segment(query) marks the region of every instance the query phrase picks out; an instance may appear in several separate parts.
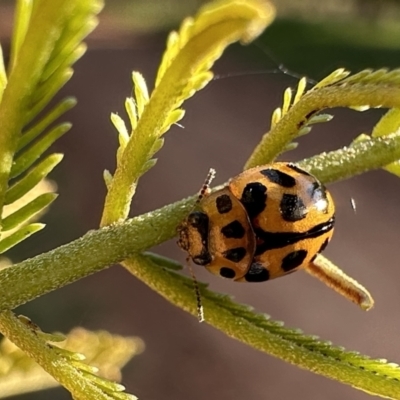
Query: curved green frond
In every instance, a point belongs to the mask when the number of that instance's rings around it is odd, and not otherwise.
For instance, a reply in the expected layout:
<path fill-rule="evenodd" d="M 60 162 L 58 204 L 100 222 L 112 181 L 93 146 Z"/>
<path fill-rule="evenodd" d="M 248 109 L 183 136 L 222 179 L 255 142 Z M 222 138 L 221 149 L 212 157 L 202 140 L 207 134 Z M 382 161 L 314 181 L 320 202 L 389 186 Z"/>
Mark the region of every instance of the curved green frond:
<path fill-rule="evenodd" d="M 311 371 L 353 386 L 373 394 L 394 399 L 400 399 L 400 369 L 398 365 L 381 359 L 372 359 L 355 352 L 347 352 L 343 348 L 334 346 L 330 342 L 320 341 L 317 337 L 306 335 L 301 330 L 286 328 L 281 321 L 274 321 L 264 314 L 257 314 L 247 306 L 235 303 L 228 296 L 214 293 L 206 289 L 204 285 L 200 285 L 200 290 L 206 322 L 234 338 L 264 352 Z M 124 262 L 125 267 L 133 274 L 174 304 L 197 316 L 197 302 L 193 290 L 193 284 L 192 280 L 169 270 L 162 262 L 156 263 L 142 255 L 138 255 Z"/>
<path fill-rule="evenodd" d="M 393 108 L 400 108 L 400 70 L 389 71 L 385 69 L 376 71 L 368 70 L 352 75 L 347 71 L 340 69 L 335 71 L 312 88 L 300 96 L 295 96 L 296 100 L 289 108 L 290 99 L 287 94 L 284 101 L 285 115 L 281 109 L 273 113 L 271 128 L 269 132 L 265 134 L 245 165 L 245 169 L 272 162 L 276 157 L 287 149 L 287 145 L 304 132 L 304 128 L 309 126 L 310 120 L 316 122 L 324 122 L 330 120 L 323 117 L 319 119 L 316 114 L 325 108 L 346 107 L 361 110 L 380 107 Z"/>
<path fill-rule="evenodd" d="M 25 325 L 25 332 L 29 334 L 34 333 L 42 344 L 37 343 L 39 352 L 40 346 L 47 346 L 49 350 L 48 356 L 52 358 L 55 364 L 68 364 L 71 370 L 75 370 L 82 375 L 79 382 L 83 385 L 80 393 L 81 395 L 84 385 L 96 386 L 112 398 L 125 398 L 118 395 L 125 395 L 126 399 L 135 397 L 121 391 L 124 386 L 108 380 L 121 380 L 121 368 L 134 356 L 141 353 L 143 349 L 143 342 L 138 337 L 124 337 L 110 334 L 104 331 L 93 332 L 80 328 L 74 329 L 64 337 L 59 334 L 52 334 L 44 333 L 26 317 L 18 316 L 20 335 Z M 0 398 L 5 398 L 13 395 L 31 392 L 57 386 L 60 384 L 42 368 L 41 363 L 34 362 L 34 357 L 30 358 L 20 349 L 8 339 L 3 339 L 0 344 L 1 363 L 0 368 Z M 0 314 L 0 331 L 3 318 Z M 64 342 L 54 346 L 54 342 Z"/>
<path fill-rule="evenodd" d="M 127 110 L 133 129 L 129 141 L 123 151 L 118 150 L 118 165 L 107 194 L 101 225 L 104 226 L 127 217 L 131 200 L 135 192 L 138 180 L 143 173 L 153 166 L 155 161 L 150 159 L 163 143 L 157 139 L 184 115 L 179 107 L 186 99 L 202 88 L 211 80 L 213 75 L 209 70 L 225 48 L 231 43 L 240 40 L 247 43 L 257 37 L 273 18 L 274 14 L 273 8 L 268 2 L 261 0 L 248 0 L 246 1 L 217 1 L 204 6 L 194 19 L 189 18 L 184 21 L 179 31 L 171 34 L 167 42 L 167 48 L 157 75 L 155 88 L 149 97 L 147 87 L 142 76 L 137 73 L 133 73 L 135 100 L 128 101 Z"/>
<path fill-rule="evenodd" d="M 32 0 L 17 0 L 14 33 L 12 43 L 8 82 L 2 97 L 3 86 L 2 82 L 6 78 L 5 73 L 0 67 L 0 119 L 3 123 L 0 139 L 0 211 L 3 205 L 15 202 L 29 191 L 46 176 L 61 160 L 61 155 L 54 154 L 43 159 L 44 152 L 59 138 L 70 129 L 70 123 L 62 123 L 51 127 L 55 120 L 76 104 L 75 100 L 69 98 L 62 100 L 44 115 L 40 115 L 50 101 L 73 75 L 72 64 L 78 60 L 86 50 L 86 46 L 81 42 L 87 34 L 93 30 L 97 23 L 95 14 L 99 12 L 102 6 L 102 0 L 67 1 L 63 0 L 45 0 L 33 2 Z M 10 216 L 6 225 L 7 230 L 16 223 L 30 220 L 29 213 L 36 214 L 37 202 L 27 206 L 18 213 L 15 209 L 14 220 L 10 225 Z M 7 234 L 2 235 L 0 246 L 3 250 L 10 247 L 10 242 L 14 237 L 13 246 L 24 236 L 24 227 L 19 225 L 19 237 L 16 232 L 6 238 Z M 30 225 L 25 229 L 32 233 L 35 229 Z M 0 212 L 2 219 L 4 214 Z"/>

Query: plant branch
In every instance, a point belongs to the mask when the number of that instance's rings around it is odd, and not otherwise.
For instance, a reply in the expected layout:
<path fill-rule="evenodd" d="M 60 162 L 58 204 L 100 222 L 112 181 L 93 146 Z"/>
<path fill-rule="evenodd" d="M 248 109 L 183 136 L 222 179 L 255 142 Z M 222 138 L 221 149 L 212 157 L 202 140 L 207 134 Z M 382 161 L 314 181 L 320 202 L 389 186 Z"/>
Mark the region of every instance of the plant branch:
<path fill-rule="evenodd" d="M 285 151 L 287 145 L 293 141 L 297 136 L 300 129 L 307 120 L 308 116 L 327 108 L 342 107 L 357 107 L 364 106 L 375 107 L 400 108 L 400 87 L 386 86 L 382 84 L 355 84 L 353 85 L 331 86 L 319 88 L 308 92 L 296 103 L 268 133 L 264 135 L 261 141 L 252 154 L 244 167 L 246 169 L 261 165 L 270 163 L 280 154 Z"/>
<path fill-rule="evenodd" d="M 297 163 L 314 175 L 325 184 L 349 178 L 363 173 L 369 170 L 383 168 L 388 164 L 399 159 L 400 143 L 400 132 L 388 135 L 357 142 L 348 147 L 314 156 Z"/>
<path fill-rule="evenodd" d="M 201 285 L 201 297 L 205 312 L 205 321 L 226 334 L 252 347 L 300 367 L 379 396 L 400 399 L 400 370 L 397 365 L 393 365 L 383 361 L 370 359 L 353 352 L 347 352 L 330 344 L 283 326 L 264 315 L 257 314 L 242 305 L 234 303 L 227 296 L 217 295 L 207 290 Z M 144 256 L 139 255 L 132 259 L 126 260 L 123 264 L 129 271 L 170 302 L 197 317 L 197 302 L 193 292 L 193 282 L 189 279 L 175 273 L 166 268 L 161 268 Z"/>
<path fill-rule="evenodd" d="M 0 271 L 0 310 L 14 308 L 48 292 L 61 287 L 109 266 L 172 238 L 176 235 L 176 228 L 191 209 L 197 196 L 194 196 L 137 217 L 120 224 L 115 224 L 96 230 L 91 231 L 79 239 L 48 252 L 22 262 L 11 267 Z M 332 182 L 336 179 L 344 179 L 367 170 L 382 167 L 395 160 L 400 158 L 400 137 L 396 135 L 390 135 L 356 143 L 350 147 L 311 158 L 300 163 L 324 182 Z M 328 162 L 329 168 L 321 169 L 321 160 Z M 350 160 L 350 156 L 353 167 L 348 171 Z M 390 148 L 389 152 L 381 150 Z M 335 162 L 340 157 L 341 162 Z"/>
<path fill-rule="evenodd" d="M 92 230 L 79 239 L 0 271 L 0 310 L 12 309 L 39 296 L 66 285 L 91 274 L 106 268 L 152 246 L 157 243 L 161 243 L 176 235 L 176 227 L 189 211 L 195 197 L 193 197 L 162 208 L 119 224 L 115 224 L 96 230 Z"/>
<path fill-rule="evenodd" d="M 74 395 L 78 398 L 105 400 L 112 400 L 115 398 L 108 395 L 96 385 L 82 375 L 80 371 L 72 365 L 71 361 L 61 356 L 38 335 L 10 311 L 4 311 L 0 313 L 0 332 L 12 341 L 16 345 L 35 361 Z"/>
<path fill-rule="evenodd" d="M 271 5 L 267 2 L 255 0 L 246 1 L 216 2 L 205 6 L 193 20 L 188 19 L 184 23 L 179 33 L 175 33 L 176 42 L 173 49 L 167 49 L 167 54 L 177 48 L 177 53 L 172 56 L 149 100 L 143 109 L 138 110 L 141 115 L 119 162 L 108 192 L 105 203 L 101 226 L 125 219 L 129 213 L 130 203 L 135 192 L 138 179 L 148 169 L 146 165 L 154 153 L 154 149 L 158 150 L 162 143 L 158 145 L 157 141 L 164 132 L 172 113 L 176 111 L 181 104 L 197 90 L 205 86 L 212 77 L 208 70 L 228 45 L 239 40 L 250 41 L 259 35 L 272 19 L 274 14 Z M 194 84 L 194 78 L 199 78 L 200 86 Z"/>

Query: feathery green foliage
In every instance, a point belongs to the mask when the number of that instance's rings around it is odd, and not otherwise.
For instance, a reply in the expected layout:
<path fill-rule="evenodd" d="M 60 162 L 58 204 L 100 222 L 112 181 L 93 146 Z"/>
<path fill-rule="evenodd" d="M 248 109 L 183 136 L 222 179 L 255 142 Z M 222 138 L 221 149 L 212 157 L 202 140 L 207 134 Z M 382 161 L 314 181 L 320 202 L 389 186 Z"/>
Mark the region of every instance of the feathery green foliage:
<path fill-rule="evenodd" d="M 133 72 L 134 95 L 124 102 L 130 126 L 117 114 L 110 115 L 118 134 L 117 166 L 115 174 L 105 170 L 104 177 L 108 191 L 100 228 L 70 243 L 0 271 L 0 332 L 70 391 L 75 399 L 126 399 L 135 397 L 122 392 L 124 386 L 97 377 L 95 368 L 82 362 L 82 356 L 51 344 L 61 337 L 44 333 L 26 318 L 16 317 L 10 310 L 37 297 L 118 262 L 172 303 L 195 315 L 197 305 L 191 281 L 175 272 L 181 267 L 173 261 L 144 251 L 175 236 L 177 226 L 193 206 L 195 196 L 126 221 L 132 197 L 135 193 L 139 178 L 155 164 L 154 154 L 162 147 L 165 132 L 184 117 L 183 102 L 212 80 L 211 66 L 227 46 L 234 41 L 250 42 L 270 23 L 274 15 L 273 7 L 265 0 L 225 0 L 210 2 L 193 18 L 186 19 L 177 32 L 172 32 L 167 41 L 167 49 L 160 64 L 154 89 L 150 94 L 142 74 Z M 64 99 L 44 114 L 43 108 L 72 75 L 71 65 L 83 54 L 86 46 L 80 42 L 96 25 L 96 15 L 102 5 L 100 0 L 18 0 L 10 63 L 7 73 L 1 56 L 0 63 L 0 120 L 2 124 L 0 139 L 0 205 L 6 205 L 1 215 L 3 231 L 0 243 L 0 252 L 7 250 L 44 226 L 29 221 L 43 211 L 57 196 L 48 189 L 33 194 L 33 190 L 63 158 L 60 154 L 51 154 L 43 159 L 43 153 L 70 128 L 68 123 L 52 124 L 76 103 L 72 98 Z M 309 132 L 313 124 L 330 121 L 332 115 L 319 113 L 325 108 L 344 107 L 361 110 L 371 107 L 392 108 L 376 126 L 371 135 L 364 134 L 344 148 L 314 156 L 298 163 L 325 183 L 347 178 L 372 169 L 384 168 L 399 176 L 400 144 L 400 74 L 399 70 L 367 70 L 353 75 L 343 69 L 338 69 L 307 91 L 305 79 L 301 79 L 295 92 L 285 90 L 282 106 L 273 113 L 270 132 L 264 136 L 247 163 L 246 168 L 270 162 L 283 152 L 295 146 L 294 139 Z M 199 284 L 207 322 L 234 338 L 291 363 L 379 396 L 400 399 L 400 370 L 397 365 L 383 360 L 374 360 L 288 328 L 264 315 L 255 313 L 245 306 L 234 303 L 228 296 L 213 293 Z M 118 347 L 118 340 L 103 332 L 95 335 L 105 345 L 99 352 L 83 345 L 93 341 L 94 335 L 81 333 L 75 341 L 84 347 L 76 350 L 87 354 L 92 352 L 93 362 L 105 352 Z M 26 357 L 19 358 L 5 350 L 3 360 L 9 358 L 11 368 L 3 374 L 4 381 L 28 365 Z M 114 373 L 133 354 L 126 339 L 120 339 L 121 346 L 128 346 L 123 359 L 114 360 Z"/>
<path fill-rule="evenodd" d="M 134 356 L 141 353 L 143 349 L 143 342 L 135 337 L 124 337 L 107 333 L 103 331 L 91 332 L 81 328 L 74 329 L 65 336 L 57 334 L 47 334 L 43 332 L 28 319 L 19 316 L 18 318 L 35 332 L 44 341 L 54 349 L 54 358 L 62 357 L 68 360 L 76 367 L 85 371 L 91 370 L 94 374 L 99 373 L 103 379 L 121 380 L 121 368 Z M 5 398 L 12 395 L 31 392 L 56 386 L 60 384 L 47 373 L 31 358 L 27 357 L 25 353 L 14 344 L 7 339 L 3 339 L 0 345 L 0 398 Z M 57 346 L 50 343 L 57 342 Z"/>
<path fill-rule="evenodd" d="M 308 132 L 309 125 L 318 122 L 325 122 L 330 120 L 330 116 L 318 114 L 322 109 L 338 107 L 346 107 L 362 111 L 373 107 L 399 108 L 400 102 L 399 71 L 380 70 L 376 72 L 368 70 L 352 75 L 344 69 L 338 69 L 318 83 L 308 91 L 304 92 L 304 83 L 300 81 L 294 103 L 290 104 L 291 97 L 287 93 L 284 99 L 283 112 L 278 109 L 273 113 L 271 128 L 264 136 L 245 165 L 245 169 L 272 162 L 276 157 L 288 149 L 296 137 Z M 393 130 L 385 134 L 395 133 Z"/>
<path fill-rule="evenodd" d="M 269 354 L 301 367 L 331 378 L 336 379 L 368 392 L 391 398 L 400 398 L 400 369 L 398 365 L 382 359 L 375 360 L 355 352 L 346 352 L 343 348 L 334 346 L 329 342 L 319 340 L 316 336 L 305 335 L 301 330 L 286 328 L 282 322 L 271 320 L 269 316 L 256 313 L 247 306 L 241 305 L 232 301 L 229 296 L 214 293 L 206 289 L 206 285 L 202 284 L 200 288 L 205 314 L 205 320 L 231 337 Z M 169 263 L 165 263 L 161 260 L 156 261 L 145 256 L 137 256 L 133 259 L 127 260 L 123 263 L 129 271 L 174 304 L 197 316 L 197 306 L 196 299 L 193 295 L 193 282 L 189 279 L 170 270 Z"/>
<path fill-rule="evenodd" d="M 111 363 L 114 370 L 105 370 L 106 374 L 114 378 L 120 378 L 119 369 L 134 355 L 141 352 L 143 345 L 139 339 L 113 336 L 105 332 L 92 333 L 81 329 L 72 331 L 66 338 L 62 335 L 44 333 L 28 319 L 22 316 L 18 317 L 9 311 L 3 311 L 0 317 L 0 330 L 17 346 L 61 384 L 69 390 L 73 396 L 79 398 L 108 399 L 133 399 L 137 397 L 123 393 L 124 386 L 97 375 L 99 369 L 103 364 L 107 369 Z M 34 385 L 39 385 L 32 378 L 37 377 L 45 387 L 51 387 L 55 384 L 40 373 L 35 363 L 11 347 L 8 342 L 3 342 L 0 348 L 3 364 L 3 375 L 12 379 L 25 378 Z M 0 384 L 4 387 L 4 393 L 15 393 L 17 388 L 7 385 L 13 382 L 4 379 Z M 57 346 L 52 342 L 58 342 L 66 340 L 65 347 L 73 347 L 72 351 Z M 86 358 L 85 354 L 90 356 L 88 362 L 97 365 L 93 366 L 83 362 Z M 23 391 L 27 391 L 28 386 L 24 386 Z"/>
<path fill-rule="evenodd" d="M 2 58 L 0 70 L 0 118 L 1 124 L 0 147 L 0 211 L 5 204 L 15 203 L 13 214 L 3 226 L 3 231 L 8 231 L 11 220 L 13 229 L 18 229 L 11 235 L 3 234 L 0 240 L 0 251 L 4 252 L 34 233 L 43 228 L 45 224 L 29 224 L 37 212 L 44 209 L 55 199 L 54 195 L 28 199 L 33 204 L 17 202 L 21 197 L 26 195 L 45 178 L 62 159 L 62 155 L 52 154 L 43 159 L 43 153 L 59 138 L 72 127 L 69 123 L 61 123 L 51 126 L 54 121 L 75 105 L 75 99 L 63 99 L 49 111 L 43 112 L 44 108 L 72 75 L 71 65 L 82 55 L 85 47 L 80 41 L 96 26 L 95 14 L 101 9 L 101 2 L 91 0 L 66 2 L 62 0 L 41 0 L 31 1 L 21 0 L 16 3 L 15 21 L 10 60 L 7 73 Z M 43 192 L 37 192 L 36 196 L 41 196 Z M 5 213 L 0 212 L 2 219 Z M 18 207 L 24 207 L 22 211 Z"/>
<path fill-rule="evenodd" d="M 249 0 L 247 1 L 217 1 L 205 6 L 196 17 L 185 19 L 179 30 L 169 35 L 166 49 L 157 74 L 155 88 L 149 97 L 147 86 L 141 74 L 134 72 L 133 76 L 135 97 L 126 101 L 126 109 L 131 123 L 131 133 L 129 134 L 121 119 L 113 115 L 112 120 L 119 133 L 120 147 L 117 154 L 117 168 L 112 179 L 107 182 L 108 191 L 101 223 L 102 226 L 125 219 L 128 214 L 131 200 L 135 192 L 138 179 L 155 164 L 154 154 L 163 146 L 163 134 L 184 116 L 184 112 L 180 107 L 183 102 L 205 86 L 214 77 L 210 70 L 216 59 L 220 57 L 225 47 L 238 40 L 249 42 L 258 36 L 272 20 L 274 13 L 271 5 L 261 0 Z"/>

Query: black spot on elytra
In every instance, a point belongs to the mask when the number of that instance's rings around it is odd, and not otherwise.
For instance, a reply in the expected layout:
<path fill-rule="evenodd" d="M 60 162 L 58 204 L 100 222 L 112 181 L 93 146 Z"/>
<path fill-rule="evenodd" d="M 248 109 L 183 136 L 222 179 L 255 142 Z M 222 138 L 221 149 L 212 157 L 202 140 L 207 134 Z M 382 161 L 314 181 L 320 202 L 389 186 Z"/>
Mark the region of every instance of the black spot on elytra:
<path fill-rule="evenodd" d="M 308 176 L 312 176 L 311 174 L 297 166 L 297 165 L 290 163 L 286 164 L 287 167 L 301 174 Z"/>
<path fill-rule="evenodd" d="M 284 257 L 282 261 L 281 268 L 286 272 L 288 272 L 300 266 L 303 262 L 307 255 L 307 251 L 305 250 L 299 250 L 288 254 L 288 255 Z"/>
<path fill-rule="evenodd" d="M 229 196 L 229 195 L 224 194 L 222 195 L 217 197 L 216 200 L 216 205 L 217 209 L 220 214 L 228 213 L 232 208 L 232 202 Z"/>
<path fill-rule="evenodd" d="M 232 279 L 234 278 L 236 274 L 234 270 L 230 268 L 226 267 L 222 267 L 219 272 L 222 277 Z"/>
<path fill-rule="evenodd" d="M 232 238 L 239 239 L 243 238 L 245 234 L 245 230 L 241 223 L 237 220 L 234 220 L 234 221 L 226 225 L 222 228 L 221 229 L 221 233 L 227 238 Z"/>
<path fill-rule="evenodd" d="M 327 246 L 329 242 L 329 241 L 328 237 L 321 246 L 319 250 L 318 249 L 318 253 L 320 253 L 324 251 Z"/>
<path fill-rule="evenodd" d="M 258 215 L 264 210 L 266 206 L 267 196 L 267 188 L 262 184 L 258 182 L 253 182 L 246 185 L 244 189 L 240 200 L 245 208 L 250 219 L 254 218 Z"/>
<path fill-rule="evenodd" d="M 290 175 L 276 169 L 269 168 L 260 171 L 262 175 L 266 176 L 270 181 L 279 185 L 283 187 L 290 188 L 295 186 L 296 184 L 296 179 L 291 176 Z"/>
<path fill-rule="evenodd" d="M 255 255 L 260 255 L 269 250 L 273 249 L 282 248 L 288 245 L 294 244 L 302 240 L 318 237 L 333 229 L 334 225 L 334 216 L 326 221 L 313 227 L 309 230 L 304 232 L 267 232 L 259 228 L 254 228 L 254 232 L 258 242 L 255 253 Z"/>
<path fill-rule="evenodd" d="M 283 194 L 280 204 L 280 210 L 282 217 L 285 221 L 292 222 L 298 221 L 303 219 L 307 216 L 308 211 L 303 201 L 299 196 L 290 194 Z"/>
<path fill-rule="evenodd" d="M 224 257 L 229 260 L 236 263 L 240 262 L 245 256 L 246 254 L 246 249 L 243 247 L 236 247 L 238 248 L 233 248 L 226 251 L 223 254 Z"/>
<path fill-rule="evenodd" d="M 269 280 L 270 276 L 269 272 L 262 264 L 258 263 L 252 263 L 249 270 L 248 271 L 244 277 L 244 279 L 248 282 L 263 282 Z"/>

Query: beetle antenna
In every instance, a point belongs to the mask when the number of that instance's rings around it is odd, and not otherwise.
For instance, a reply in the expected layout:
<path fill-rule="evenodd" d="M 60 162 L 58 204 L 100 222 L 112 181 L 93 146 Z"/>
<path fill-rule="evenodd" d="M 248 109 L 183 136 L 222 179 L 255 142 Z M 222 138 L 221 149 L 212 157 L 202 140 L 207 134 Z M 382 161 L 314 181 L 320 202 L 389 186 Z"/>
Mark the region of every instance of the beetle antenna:
<path fill-rule="evenodd" d="M 207 195 L 208 195 L 210 191 L 210 187 L 211 183 L 215 177 L 216 173 L 215 169 L 211 168 L 210 169 L 206 178 L 200 191 L 197 199 L 195 205 L 199 204 L 202 199 Z"/>
<path fill-rule="evenodd" d="M 192 265 L 191 267 L 189 256 L 186 261 L 187 261 L 187 265 L 189 269 L 193 283 L 193 287 L 195 292 L 197 303 L 197 315 L 199 323 L 205 322 L 204 321 L 204 309 L 202 304 L 200 292 L 199 285 L 193 270 Z"/>

